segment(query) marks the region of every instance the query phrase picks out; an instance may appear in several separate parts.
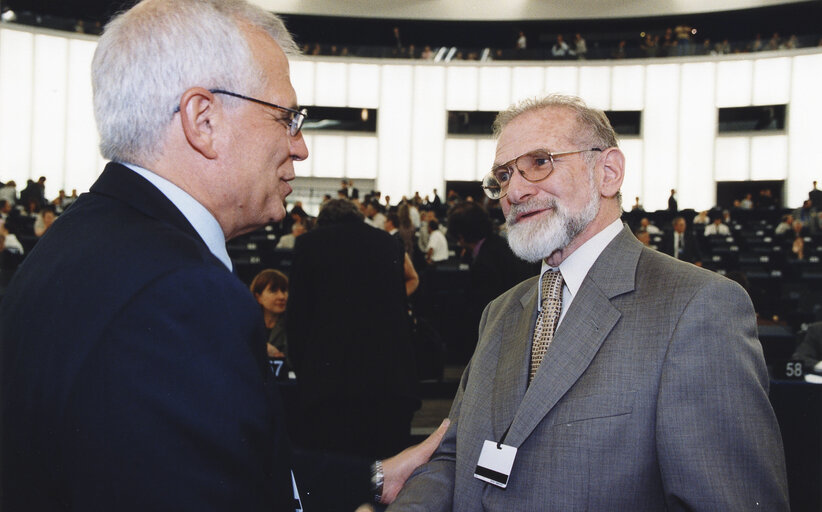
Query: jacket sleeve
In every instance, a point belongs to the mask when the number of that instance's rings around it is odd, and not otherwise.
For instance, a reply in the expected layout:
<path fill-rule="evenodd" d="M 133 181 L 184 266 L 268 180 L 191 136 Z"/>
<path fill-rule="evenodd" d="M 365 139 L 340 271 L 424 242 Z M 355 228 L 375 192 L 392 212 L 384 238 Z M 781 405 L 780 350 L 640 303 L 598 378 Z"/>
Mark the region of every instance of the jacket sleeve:
<path fill-rule="evenodd" d="M 749 298 L 741 287 L 726 280 L 712 280 L 694 294 L 679 319 L 672 336 L 661 373 L 657 407 L 656 443 L 668 510 L 742 510 L 757 509 L 773 511 L 788 510 L 786 470 L 780 431 L 768 398 L 768 377 L 761 348 L 756 335 L 755 315 Z"/>
<path fill-rule="evenodd" d="M 470 361 L 461 378 L 458 389 L 448 416 L 451 423 L 439 446 L 432 456 L 429 462 L 416 469 L 406 482 L 396 501 L 388 507 L 388 511 L 415 512 L 447 512 L 453 510 L 456 469 L 457 436 L 463 396 L 469 377 L 471 369 Z M 488 308 L 486 308 L 482 316 L 479 327 L 480 333 L 484 330 L 488 317 Z"/>

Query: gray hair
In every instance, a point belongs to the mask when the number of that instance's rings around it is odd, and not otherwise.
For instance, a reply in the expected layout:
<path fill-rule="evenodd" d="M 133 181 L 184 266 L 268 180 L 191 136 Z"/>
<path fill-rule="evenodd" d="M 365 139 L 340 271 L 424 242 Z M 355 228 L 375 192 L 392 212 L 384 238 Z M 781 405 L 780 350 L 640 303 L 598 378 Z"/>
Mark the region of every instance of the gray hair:
<path fill-rule="evenodd" d="M 498 114 L 493 124 L 493 135 L 498 139 L 506 125 L 521 115 L 530 112 L 553 108 L 565 108 L 574 112 L 579 130 L 573 134 L 569 134 L 569 138 L 582 146 L 589 147 L 598 147 L 603 149 L 618 146 L 617 137 L 615 132 L 603 111 L 588 107 L 581 98 L 574 96 L 553 94 L 540 98 L 532 98 L 526 99 L 512 106 Z"/>
<path fill-rule="evenodd" d="M 251 95 L 266 85 L 260 68 L 254 59 L 243 29 L 249 26 L 260 28 L 270 34 L 287 56 L 299 53 L 298 47 L 280 19 L 275 15 L 241 0 L 143 0 L 131 9 L 115 17 L 107 26 L 99 41 L 92 63 L 92 76 L 95 115 L 101 140 L 100 149 L 104 158 L 138 164 L 157 157 L 181 96 L 189 88 L 199 86 L 209 89 L 221 88 Z"/>

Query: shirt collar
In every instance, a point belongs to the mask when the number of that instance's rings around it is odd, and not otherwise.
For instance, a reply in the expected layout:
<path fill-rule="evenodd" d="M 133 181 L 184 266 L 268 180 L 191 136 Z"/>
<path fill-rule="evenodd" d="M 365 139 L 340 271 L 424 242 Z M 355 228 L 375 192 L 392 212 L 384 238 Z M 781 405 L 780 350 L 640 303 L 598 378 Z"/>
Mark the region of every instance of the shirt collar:
<path fill-rule="evenodd" d="M 122 163 L 127 167 L 135 172 L 150 182 L 173 203 L 189 222 L 205 243 L 212 254 L 216 257 L 231 271 L 233 268 L 231 260 L 227 252 L 225 237 L 221 227 L 215 217 L 200 203 L 185 191 L 166 179 L 146 169 L 130 163 Z"/>
<path fill-rule="evenodd" d="M 623 229 L 622 221 L 617 219 L 578 248 L 559 265 L 559 269 L 562 275 L 564 283 L 570 295 L 567 299 L 572 300 L 577 293 L 589 271 L 604 249 Z M 549 270 L 557 270 L 549 265 L 543 260 L 540 275 Z M 541 286 L 537 286 L 538 290 L 538 310 L 541 306 L 542 301 L 541 294 Z M 564 303 L 567 298 L 563 298 Z"/>

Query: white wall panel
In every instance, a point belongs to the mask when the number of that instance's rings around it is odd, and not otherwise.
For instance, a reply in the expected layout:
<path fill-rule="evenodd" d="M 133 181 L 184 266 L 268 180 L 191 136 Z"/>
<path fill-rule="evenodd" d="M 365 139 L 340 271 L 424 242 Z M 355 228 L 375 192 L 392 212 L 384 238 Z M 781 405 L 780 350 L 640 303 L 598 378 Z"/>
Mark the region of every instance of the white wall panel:
<path fill-rule="evenodd" d="M 716 181 L 742 181 L 750 179 L 750 137 L 733 137 L 724 136 L 716 138 L 715 151 L 715 177 Z"/>
<path fill-rule="evenodd" d="M 298 103 L 302 105 L 316 105 L 314 92 L 315 82 L 315 63 L 307 60 L 301 60 L 295 59 L 290 61 L 290 75 L 291 81 L 297 95 Z"/>
<path fill-rule="evenodd" d="M 511 68 L 506 66 L 495 66 L 491 67 L 482 67 L 479 71 L 479 86 L 478 109 L 485 111 L 497 111 L 502 110 L 509 106 L 511 94 Z"/>
<path fill-rule="evenodd" d="M 747 106 L 751 104 L 752 100 L 753 62 L 750 60 L 734 60 L 732 61 L 723 61 L 718 63 L 717 78 L 717 86 L 716 103 L 717 107 L 730 107 Z"/>
<path fill-rule="evenodd" d="M 578 94 L 579 82 L 579 68 L 576 66 L 550 66 L 546 68 L 545 83 L 545 93 L 552 93 L 569 94 L 574 95 Z"/>
<path fill-rule="evenodd" d="M 462 180 L 464 181 L 476 179 L 476 170 L 481 164 L 477 162 L 477 146 L 478 142 L 476 139 L 462 138 L 448 138 L 445 144 L 445 169 L 444 176 L 445 180 Z"/>
<path fill-rule="evenodd" d="M 580 68 L 579 77 L 579 96 L 585 99 L 586 103 L 592 107 L 606 110 L 610 108 L 611 102 L 610 94 L 611 90 L 611 66 L 585 66 Z"/>
<path fill-rule="evenodd" d="M 493 165 L 496 151 L 496 140 L 489 138 L 487 139 L 479 139 L 477 142 L 477 155 L 475 171 L 472 179 L 480 181 L 490 170 Z"/>
<path fill-rule="evenodd" d="M 543 94 L 544 89 L 545 69 L 540 66 L 529 66 L 527 67 L 521 66 L 513 68 L 512 73 L 512 88 L 510 102 L 512 104 L 527 98 L 535 97 Z"/>
<path fill-rule="evenodd" d="M 378 65 L 354 64 L 348 64 L 348 93 L 347 106 L 353 107 L 372 108 L 378 108 L 379 92 L 379 82 L 380 70 Z"/>
<path fill-rule="evenodd" d="M 384 65 L 381 74 L 380 108 L 378 117 L 379 161 L 376 187 L 385 195 L 390 195 L 398 198 L 408 193 L 411 185 L 410 175 L 411 169 L 411 141 L 413 130 L 413 110 L 415 106 L 409 99 L 413 98 L 414 72 L 412 66 L 398 65 Z"/>
<path fill-rule="evenodd" d="M 345 177 L 345 165 L 347 161 L 346 146 L 346 136 L 341 134 L 318 134 L 313 137 L 314 147 L 313 160 L 313 176 L 322 177 Z"/>
<path fill-rule="evenodd" d="M 347 65 L 343 63 L 318 62 L 316 66 L 315 98 L 314 104 L 322 106 L 333 107 L 342 107 L 347 106 L 348 92 Z"/>
<path fill-rule="evenodd" d="M 786 185 L 786 201 L 789 206 L 800 206 L 807 195 L 813 180 L 822 181 L 820 173 L 820 162 L 822 162 L 822 126 L 819 121 L 822 110 L 822 95 L 819 88 L 822 83 L 822 54 L 807 55 L 793 58 L 793 67 L 791 97 L 788 114 L 788 133 L 790 137 L 788 162 L 789 166 L 788 181 Z"/>
<path fill-rule="evenodd" d="M 306 133 L 311 158 L 295 165 L 299 175 L 374 179 L 385 194 L 397 196 L 441 187 L 445 179 L 472 180 L 482 177 L 493 158 L 494 143 L 490 138 L 446 136 L 446 110 L 497 110 L 524 98 L 555 92 L 581 95 L 589 104 L 609 110 L 643 110 L 642 136 L 621 141 L 628 162 L 623 191 L 628 207 L 637 194 L 648 209 L 664 208 L 670 187 L 678 189 L 682 207 L 702 207 L 713 201 L 713 180 L 786 179 L 786 205 L 798 207 L 814 179 L 820 179 L 822 95 L 817 92 L 822 81 L 822 53 L 810 48 L 795 52 L 678 60 L 672 59 L 603 62 L 499 63 L 488 64 L 457 62 L 448 64 L 300 57 L 291 61 L 291 74 L 300 104 L 378 108 L 378 134 Z M 86 190 L 102 167 L 92 118 L 88 70 L 94 41 L 85 36 L 2 25 L 0 29 L 0 179 L 24 180 L 46 174 L 49 197 L 62 187 Z M 786 132 L 773 135 L 716 136 L 717 107 L 788 103 Z"/>
<path fill-rule="evenodd" d="M 346 154 L 345 177 L 352 178 L 375 179 L 377 175 L 378 161 L 377 162 L 378 148 L 378 140 L 376 136 L 365 136 L 351 135 L 346 137 Z"/>
<path fill-rule="evenodd" d="M 99 165 L 99 139 L 93 114 L 92 90 L 90 76 L 88 72 L 96 45 L 92 41 L 82 40 L 69 40 L 68 79 L 66 128 L 65 178 L 62 186 L 56 189 L 65 188 L 70 193 L 71 189 L 86 190 L 103 169 Z"/>
<path fill-rule="evenodd" d="M 768 136 L 751 137 L 751 180 L 782 180 L 787 178 L 787 136 L 773 135 Z"/>
<path fill-rule="evenodd" d="M 678 64 L 649 65 L 646 70 L 645 106 L 642 129 L 644 141 L 644 151 L 643 164 L 646 175 L 654 177 L 644 180 L 642 197 L 645 202 L 645 207 L 653 210 L 663 208 L 670 193 L 670 189 L 679 187 L 678 158 L 678 119 L 680 111 L 679 106 L 680 68 Z"/>
<path fill-rule="evenodd" d="M 479 71 L 477 67 L 461 66 L 447 67 L 446 86 L 446 110 L 478 110 Z"/>
<path fill-rule="evenodd" d="M 299 177 L 308 177 L 313 176 L 313 165 L 315 161 L 314 154 L 314 136 L 309 131 L 303 131 L 303 138 L 308 149 L 309 155 L 307 159 L 300 161 L 295 161 L 294 164 L 295 174 Z"/>
<path fill-rule="evenodd" d="M 715 134 L 717 129 L 716 112 L 714 101 L 715 65 L 709 62 L 685 63 L 681 68 L 681 91 L 680 96 L 678 162 L 679 175 L 676 188 L 681 202 L 698 210 L 710 209 L 716 202 L 716 187 L 705 185 L 713 182 L 713 174 L 714 160 L 713 155 Z"/>
<path fill-rule="evenodd" d="M 447 124 L 446 111 L 443 93 L 446 79 L 445 68 L 438 66 L 415 66 L 414 70 L 412 147 L 410 156 L 411 162 L 410 188 L 404 193 L 427 190 L 434 188 L 443 189 L 444 180 L 443 175 L 444 143 L 447 133 Z"/>
<path fill-rule="evenodd" d="M 46 197 L 54 195 L 57 189 L 62 187 L 64 175 L 65 157 L 67 99 L 68 39 L 61 37 L 39 34 L 34 39 L 34 105 L 33 111 L 31 176 L 46 176 Z"/>
<path fill-rule="evenodd" d="M 643 205 L 648 209 L 652 208 L 646 203 L 646 199 L 643 195 L 643 180 L 646 179 L 643 174 L 643 143 L 641 139 L 633 139 L 619 140 L 619 146 L 625 156 L 625 174 L 621 190 L 623 197 L 623 208 L 629 209 L 634 202 L 634 198 L 639 196 Z M 653 177 L 647 177 L 647 179 L 653 179 Z"/>
<path fill-rule="evenodd" d="M 753 93 L 752 104 L 757 105 L 785 104 L 789 102 L 790 95 L 791 67 L 791 58 L 778 58 L 760 59 L 754 62 L 753 69 Z"/>
<path fill-rule="evenodd" d="M 18 186 L 18 191 L 23 189 L 30 175 L 31 163 L 31 136 L 34 77 L 33 70 L 34 37 L 31 33 L 14 30 L 0 30 L 0 181 L 14 180 Z"/>
<path fill-rule="evenodd" d="M 609 108 L 612 110 L 642 110 L 644 105 L 644 83 L 645 79 L 643 66 L 624 65 L 626 66 L 614 66 L 611 76 L 611 100 Z"/>

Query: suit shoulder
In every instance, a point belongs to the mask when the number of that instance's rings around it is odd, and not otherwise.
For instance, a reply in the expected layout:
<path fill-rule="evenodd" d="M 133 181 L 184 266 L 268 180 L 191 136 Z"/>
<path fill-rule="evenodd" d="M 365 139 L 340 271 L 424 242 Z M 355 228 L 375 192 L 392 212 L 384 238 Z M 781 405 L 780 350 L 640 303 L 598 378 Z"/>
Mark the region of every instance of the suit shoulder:
<path fill-rule="evenodd" d="M 638 289 L 667 289 L 669 294 L 679 294 L 692 295 L 701 291 L 716 290 L 722 290 L 726 293 L 737 294 L 741 293 L 747 296 L 747 292 L 737 283 L 717 273 L 677 259 L 673 257 L 650 248 L 644 247 L 641 253 L 637 266 L 637 274 L 636 283 Z"/>
<path fill-rule="evenodd" d="M 517 284 L 506 291 L 489 303 L 489 307 L 497 308 L 502 307 L 507 307 L 513 302 L 519 303 L 527 294 L 536 290 L 540 275 L 536 275 L 525 280 Z"/>

